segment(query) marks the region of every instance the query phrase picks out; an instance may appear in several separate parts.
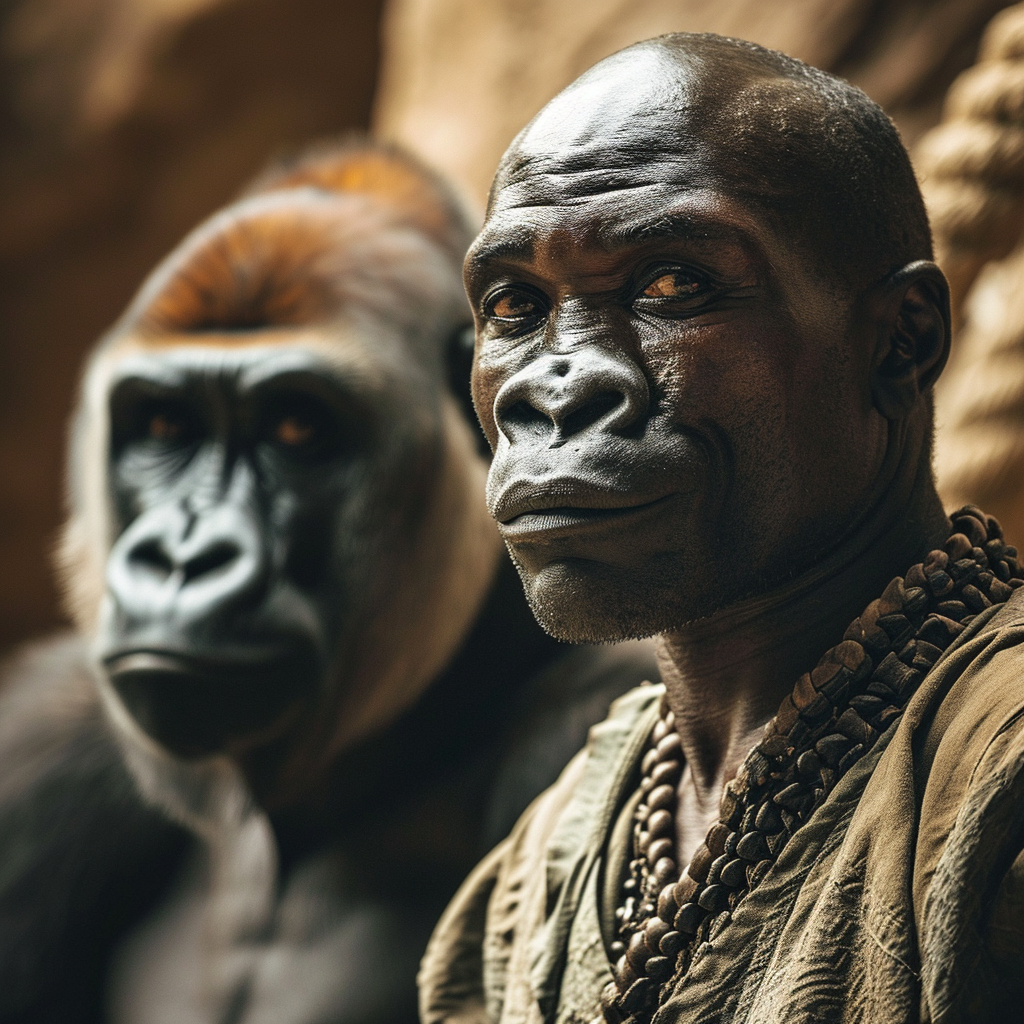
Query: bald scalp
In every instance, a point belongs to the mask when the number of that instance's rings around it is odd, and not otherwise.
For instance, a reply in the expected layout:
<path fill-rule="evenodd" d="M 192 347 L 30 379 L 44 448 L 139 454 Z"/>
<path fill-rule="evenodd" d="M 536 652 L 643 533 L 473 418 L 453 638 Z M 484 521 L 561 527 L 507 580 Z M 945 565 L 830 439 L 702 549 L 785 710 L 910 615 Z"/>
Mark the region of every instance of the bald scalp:
<path fill-rule="evenodd" d="M 651 154 L 672 154 L 697 181 L 708 182 L 762 211 L 787 241 L 845 289 L 863 287 L 916 260 L 932 259 L 931 231 L 915 175 L 895 125 L 875 102 L 851 84 L 791 57 L 749 42 L 710 34 L 677 33 L 638 43 L 598 63 L 547 105 L 513 142 L 499 167 L 488 204 L 489 215 L 499 193 L 537 175 L 575 173 L 594 179 L 594 188 L 623 187 Z"/>

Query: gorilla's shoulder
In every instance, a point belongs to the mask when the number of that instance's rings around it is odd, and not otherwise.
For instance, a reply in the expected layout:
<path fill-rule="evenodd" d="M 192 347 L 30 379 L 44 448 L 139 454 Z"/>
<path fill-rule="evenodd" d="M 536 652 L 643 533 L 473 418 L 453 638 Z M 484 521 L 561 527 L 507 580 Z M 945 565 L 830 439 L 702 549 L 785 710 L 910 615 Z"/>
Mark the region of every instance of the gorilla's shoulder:
<path fill-rule="evenodd" d="M 105 722 L 87 665 L 84 644 L 74 635 L 62 634 L 23 650 L 0 669 L 0 1022 L 67 1023 L 98 1019 L 105 961 L 118 937 L 151 906 L 189 843 L 184 832 L 140 800 Z"/>

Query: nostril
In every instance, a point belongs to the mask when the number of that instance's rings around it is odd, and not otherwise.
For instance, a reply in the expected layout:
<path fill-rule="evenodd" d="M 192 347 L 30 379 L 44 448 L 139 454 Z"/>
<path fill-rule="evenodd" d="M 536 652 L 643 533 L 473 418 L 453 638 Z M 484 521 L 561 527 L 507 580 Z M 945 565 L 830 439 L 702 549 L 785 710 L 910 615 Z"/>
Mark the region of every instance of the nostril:
<path fill-rule="evenodd" d="M 597 393 L 582 406 L 565 416 L 561 424 L 562 433 L 566 436 L 571 436 L 583 430 L 597 422 L 624 403 L 626 399 L 622 392 L 609 390 Z"/>
<path fill-rule="evenodd" d="M 133 568 L 146 570 L 156 574 L 163 578 L 169 577 L 174 570 L 174 564 L 158 539 L 149 539 L 135 546 L 128 555 L 128 562 Z"/>
<path fill-rule="evenodd" d="M 552 421 L 550 417 L 537 409 L 527 401 L 521 400 L 509 406 L 500 416 L 502 426 L 506 428 L 517 428 L 526 432 L 549 432 L 552 428 Z"/>
<path fill-rule="evenodd" d="M 184 566 L 184 582 L 187 583 L 202 576 L 213 572 L 231 563 L 241 554 L 237 545 L 229 541 L 221 541 L 214 544 L 186 562 Z"/>

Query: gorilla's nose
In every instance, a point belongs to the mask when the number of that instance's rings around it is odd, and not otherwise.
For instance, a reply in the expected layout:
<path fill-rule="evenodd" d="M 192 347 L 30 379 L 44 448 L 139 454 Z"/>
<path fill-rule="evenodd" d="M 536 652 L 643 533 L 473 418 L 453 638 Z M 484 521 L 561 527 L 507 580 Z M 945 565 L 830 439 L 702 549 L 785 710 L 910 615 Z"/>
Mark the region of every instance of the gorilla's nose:
<path fill-rule="evenodd" d="M 132 619 L 151 620 L 173 617 L 186 622 L 204 619 L 259 597 L 267 574 L 267 561 L 256 525 L 244 510 L 226 504 L 197 514 L 180 505 L 169 505 L 151 510 L 136 519 L 115 544 L 108 559 L 108 586 L 121 611 Z"/>
<path fill-rule="evenodd" d="M 649 408 L 649 389 L 642 371 L 631 361 L 596 346 L 567 353 L 545 353 L 512 377 L 501 388 L 495 400 L 495 421 L 511 443 L 530 440 L 555 447 L 580 434 L 593 431 L 621 434 L 642 419 Z"/>

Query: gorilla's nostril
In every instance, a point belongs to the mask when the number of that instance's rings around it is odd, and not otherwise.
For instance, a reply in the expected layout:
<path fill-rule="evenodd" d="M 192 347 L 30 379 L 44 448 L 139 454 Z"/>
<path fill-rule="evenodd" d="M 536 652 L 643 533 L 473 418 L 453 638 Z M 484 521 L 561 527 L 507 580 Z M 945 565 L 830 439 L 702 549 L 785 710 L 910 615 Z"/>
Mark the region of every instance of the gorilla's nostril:
<path fill-rule="evenodd" d="M 238 546 L 230 541 L 221 541 L 214 544 L 187 561 L 184 566 L 184 577 L 186 583 L 197 578 L 215 571 L 227 565 L 236 559 L 240 553 Z"/>
<path fill-rule="evenodd" d="M 128 557 L 129 563 L 134 567 L 155 573 L 165 578 L 171 575 L 174 570 L 174 564 L 158 539 L 151 539 L 141 543 L 132 549 Z"/>
<path fill-rule="evenodd" d="M 620 391 L 600 391 L 582 406 L 576 409 L 563 418 L 561 425 L 562 433 L 566 436 L 571 436 L 583 430 L 602 419 L 605 415 L 619 407 L 625 401 L 625 397 Z"/>

